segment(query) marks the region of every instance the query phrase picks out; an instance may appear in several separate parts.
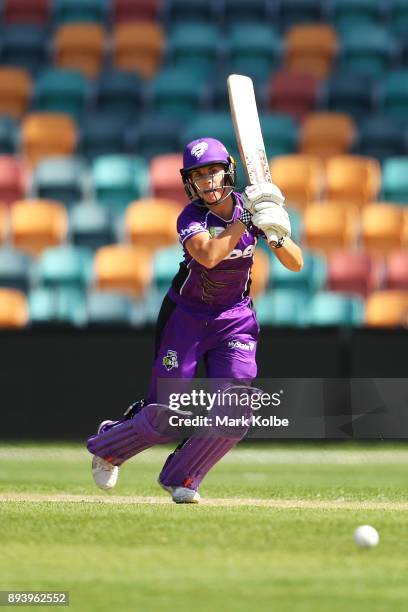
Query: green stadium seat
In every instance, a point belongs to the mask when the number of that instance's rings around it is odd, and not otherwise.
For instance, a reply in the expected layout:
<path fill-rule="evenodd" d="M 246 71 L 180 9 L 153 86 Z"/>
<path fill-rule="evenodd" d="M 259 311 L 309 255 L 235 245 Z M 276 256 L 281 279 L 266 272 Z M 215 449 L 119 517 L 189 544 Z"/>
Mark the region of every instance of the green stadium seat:
<path fill-rule="evenodd" d="M 408 100 L 408 68 L 400 68 L 392 71 L 385 76 L 381 86 L 380 99 L 380 110 L 385 115 L 403 121 L 407 126 L 408 122 L 407 110 Z"/>
<path fill-rule="evenodd" d="M 153 264 L 154 281 L 157 287 L 161 288 L 165 287 L 168 288 L 173 278 L 178 271 L 180 263 L 182 260 L 182 251 L 180 246 L 177 245 L 172 247 L 160 249 L 154 253 Z"/>
<path fill-rule="evenodd" d="M 69 206 L 74 202 L 81 199 L 84 191 L 85 164 L 80 160 L 72 157 L 54 157 L 42 159 L 35 168 L 33 174 L 33 186 L 36 196 L 41 198 L 58 200 Z"/>
<path fill-rule="evenodd" d="M 364 300 L 359 297 L 335 292 L 325 291 L 321 291 L 312 296 L 306 314 L 305 321 L 308 325 L 315 326 L 336 326 L 340 325 L 349 326 L 359 326 L 363 324 L 364 318 Z"/>
<path fill-rule="evenodd" d="M 302 326 L 309 297 L 308 293 L 293 289 L 275 289 L 267 292 L 258 298 L 255 302 L 255 308 L 258 322 L 262 325 L 267 324 L 279 326 L 285 325 L 292 326 Z"/>
<path fill-rule="evenodd" d="M 392 0 L 389 7 L 389 23 L 393 31 L 398 34 L 406 34 L 408 30 L 408 2 L 405 0 Z"/>
<path fill-rule="evenodd" d="M 129 120 L 126 114 L 123 115 L 110 112 L 100 112 L 90 114 L 84 117 L 81 123 L 80 136 L 80 150 L 85 157 L 92 159 L 100 155 L 120 153 L 124 151 L 124 141 L 127 128 L 129 124 Z"/>
<path fill-rule="evenodd" d="M 46 249 L 39 260 L 36 275 L 38 279 L 43 286 L 56 287 L 72 287 L 82 289 L 86 287 L 90 281 L 92 276 L 92 268 L 93 256 L 92 251 L 83 247 L 78 247 L 70 245 L 64 245 L 62 246 Z"/>
<path fill-rule="evenodd" d="M 311 294 L 324 286 L 327 278 L 327 265 L 324 258 L 311 253 L 308 251 L 303 251 L 304 265 L 302 269 L 295 274 L 282 265 L 276 256 L 271 255 L 269 286 L 273 289 L 294 289 Z"/>
<path fill-rule="evenodd" d="M 96 84 L 96 105 L 99 111 L 131 116 L 140 110 L 143 85 L 142 79 L 137 73 L 116 69 L 109 69 L 102 72 Z"/>
<path fill-rule="evenodd" d="M 299 136 L 299 130 L 297 124 L 293 118 L 289 115 L 277 113 L 261 114 L 260 119 L 265 146 L 268 158 L 280 155 L 290 154 L 296 152 Z"/>
<path fill-rule="evenodd" d="M 266 0 L 251 0 L 250 2 L 247 0 L 224 0 L 223 5 L 223 17 L 225 25 L 250 23 L 263 24 L 273 17 L 271 3 Z"/>
<path fill-rule="evenodd" d="M 386 201 L 408 205 L 408 156 L 403 157 L 392 157 L 384 160 L 382 171 L 382 198 Z"/>
<path fill-rule="evenodd" d="M 329 4 L 330 18 L 337 30 L 340 29 L 362 24 L 377 24 L 381 22 L 383 15 L 383 4 L 382 0 L 332 0 Z"/>
<path fill-rule="evenodd" d="M 279 35 L 274 31 L 270 25 L 260 24 L 242 24 L 233 26 L 225 41 L 226 47 L 227 63 L 230 73 L 244 74 L 265 79 L 270 76 L 273 71 L 278 68 L 281 58 L 282 44 Z"/>
<path fill-rule="evenodd" d="M 13 288 L 25 292 L 29 289 L 31 274 L 32 276 L 34 264 L 32 260 L 28 257 L 26 253 L 10 247 L 4 247 L 0 249 L 0 287 L 6 287 Z"/>
<path fill-rule="evenodd" d="M 49 287 L 38 287 L 31 290 L 28 297 L 30 320 L 32 324 L 68 324 L 81 326 L 86 323 L 86 303 L 84 294 L 80 289 L 66 287 L 58 289 Z"/>
<path fill-rule="evenodd" d="M 218 29 L 214 26 L 204 23 L 191 22 L 177 25 L 170 33 L 168 41 L 168 59 L 171 64 L 178 67 L 207 75 L 214 70 L 218 59 L 220 35 Z"/>
<path fill-rule="evenodd" d="M 182 119 L 163 117 L 151 115 L 141 117 L 140 122 L 128 128 L 125 133 L 124 140 L 125 151 L 129 154 L 134 154 L 135 152 L 149 160 L 155 156 L 170 153 L 177 153 L 181 151 L 185 143 L 181 141 L 181 135 L 183 131 L 185 123 Z"/>
<path fill-rule="evenodd" d="M 352 115 L 354 119 L 359 120 L 366 117 L 374 109 L 374 99 L 375 85 L 372 78 L 368 75 L 358 74 L 348 70 L 338 70 L 330 75 L 330 76 L 324 83 L 320 92 L 319 101 L 320 108 L 332 111 L 346 113 Z"/>
<path fill-rule="evenodd" d="M 84 292 L 78 288 L 72 287 L 62 287 L 57 290 L 57 299 L 58 297 L 57 308 L 58 320 L 62 323 L 66 323 L 78 326 L 83 326 L 87 323 L 86 306 L 86 297 Z"/>
<path fill-rule="evenodd" d="M 385 27 L 369 25 L 361 25 L 344 30 L 341 35 L 342 54 L 341 64 L 343 68 L 360 73 L 366 74 L 376 78 L 382 78 L 390 67 L 394 59 L 396 48 L 396 42 L 391 32 Z"/>
<path fill-rule="evenodd" d="M 108 11 L 108 5 L 107 0 L 55 0 L 54 5 L 54 20 L 59 25 L 63 23 L 74 22 L 95 22 L 103 24 L 106 20 Z"/>
<path fill-rule="evenodd" d="M 89 90 L 88 80 L 79 72 L 71 70 L 53 68 L 42 72 L 36 81 L 33 102 L 33 108 L 37 110 L 68 113 L 76 119 L 80 118 L 87 105 Z"/>
<path fill-rule="evenodd" d="M 286 30 L 291 27 L 296 25 L 308 23 L 315 23 L 320 21 L 322 17 L 323 7 L 324 3 L 320 0 L 285 0 L 277 3 L 277 14 L 275 18 L 275 22 L 278 23 L 281 30 Z"/>
<path fill-rule="evenodd" d="M 92 290 L 87 297 L 87 320 L 89 325 L 130 325 L 134 320 L 134 302 L 129 296 L 120 293 L 105 291 Z"/>
<path fill-rule="evenodd" d="M 360 155 L 374 157 L 380 161 L 384 161 L 387 157 L 402 156 L 408 152 L 404 126 L 401 121 L 393 118 L 381 115 L 371 115 L 359 124 L 358 143 L 356 150 Z"/>
<path fill-rule="evenodd" d="M 188 117 L 197 111 L 201 100 L 204 94 L 204 85 L 202 77 L 187 69 L 173 67 L 164 69 L 155 76 L 147 88 L 147 93 L 149 110 L 153 113 L 170 116 L 176 116 L 182 118 Z"/>
<path fill-rule="evenodd" d="M 84 202 L 74 206 L 70 212 L 70 233 L 72 241 L 75 246 L 84 247 L 94 250 L 106 245 L 116 242 L 116 220 L 112 212 L 108 209 L 95 203 L 88 203 Z"/>
<path fill-rule="evenodd" d="M 19 129 L 17 121 L 8 116 L 0 116 L 0 153 L 15 153 L 17 149 L 18 142 L 19 136 Z"/>
<path fill-rule="evenodd" d="M 30 73 L 35 74 L 45 65 L 47 58 L 47 54 L 48 38 L 46 29 L 39 26 L 24 24 L 17 25 L 8 25 L 3 28 L 1 32 L 0 64 L 10 66 L 23 68 L 29 71 Z"/>
<path fill-rule="evenodd" d="M 124 155 L 105 155 L 95 159 L 92 165 L 92 178 L 96 198 L 100 203 L 109 207 L 114 211 L 118 213 L 124 211 L 131 201 L 147 196 L 149 186 L 149 180 L 148 167 L 146 162 L 143 158 Z"/>
<path fill-rule="evenodd" d="M 28 297 L 29 315 L 30 320 L 32 324 L 42 323 L 57 322 L 58 318 L 57 313 L 57 291 L 54 289 L 46 287 L 38 287 L 31 290 Z"/>
<path fill-rule="evenodd" d="M 161 4 L 163 4 L 162 11 L 164 21 L 171 26 L 175 24 L 187 22 L 209 23 L 212 24 L 217 18 L 218 12 L 218 8 L 212 0 L 194 0 L 193 2 L 190 0 L 167 0 Z"/>

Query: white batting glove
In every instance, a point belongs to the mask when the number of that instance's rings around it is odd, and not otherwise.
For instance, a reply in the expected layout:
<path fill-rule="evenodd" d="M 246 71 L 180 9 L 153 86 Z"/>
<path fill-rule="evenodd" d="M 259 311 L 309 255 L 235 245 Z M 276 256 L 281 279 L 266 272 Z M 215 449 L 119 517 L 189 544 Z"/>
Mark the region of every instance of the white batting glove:
<path fill-rule="evenodd" d="M 244 208 L 248 210 L 253 215 L 256 211 L 256 205 L 265 202 L 272 203 L 283 207 L 285 199 L 279 188 L 273 183 L 266 182 L 253 185 L 247 186 L 242 195 Z"/>
<path fill-rule="evenodd" d="M 279 205 L 273 205 L 269 204 L 269 206 L 262 207 L 262 209 L 255 212 L 252 217 L 252 223 L 264 232 L 267 238 L 268 243 L 273 242 L 278 242 L 283 237 L 287 237 L 291 235 L 291 227 L 289 217 L 286 209 Z"/>

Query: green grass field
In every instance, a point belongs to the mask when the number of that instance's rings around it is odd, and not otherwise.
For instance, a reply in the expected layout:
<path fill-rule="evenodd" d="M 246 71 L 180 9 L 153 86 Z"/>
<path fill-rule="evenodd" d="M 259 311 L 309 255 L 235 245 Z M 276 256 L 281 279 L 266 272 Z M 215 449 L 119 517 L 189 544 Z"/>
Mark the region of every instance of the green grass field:
<path fill-rule="evenodd" d="M 294 612 L 345 611 L 349 612 L 406 611 L 408 607 L 407 559 L 408 555 L 408 449 L 405 445 L 377 444 L 286 445 L 238 446 L 208 475 L 201 488 L 203 505 L 175 505 L 154 482 L 169 449 L 156 447 L 123 465 L 116 492 L 102 493 L 94 487 L 90 472 L 90 456 L 80 445 L 4 445 L 0 443 L 0 531 L 1 535 L 0 590 L 70 590 L 71 611 L 160 611 L 173 609 Z M 379 547 L 369 550 L 358 549 L 351 538 L 354 528 L 364 523 L 373 524 L 381 534 Z"/>

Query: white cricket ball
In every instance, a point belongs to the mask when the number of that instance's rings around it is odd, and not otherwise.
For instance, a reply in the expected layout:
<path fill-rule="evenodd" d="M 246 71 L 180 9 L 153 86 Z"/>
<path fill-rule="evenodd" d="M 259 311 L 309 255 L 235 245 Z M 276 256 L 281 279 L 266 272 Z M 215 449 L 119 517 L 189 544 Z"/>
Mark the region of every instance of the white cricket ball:
<path fill-rule="evenodd" d="M 370 548 L 376 546 L 379 542 L 379 535 L 376 529 L 369 525 L 362 525 L 355 530 L 353 535 L 355 543 L 362 548 Z"/>

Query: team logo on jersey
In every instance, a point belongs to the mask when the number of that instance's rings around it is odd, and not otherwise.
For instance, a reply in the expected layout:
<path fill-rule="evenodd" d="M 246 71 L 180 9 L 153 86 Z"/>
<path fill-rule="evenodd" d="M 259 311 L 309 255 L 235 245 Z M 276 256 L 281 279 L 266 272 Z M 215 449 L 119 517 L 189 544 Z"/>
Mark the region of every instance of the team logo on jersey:
<path fill-rule="evenodd" d="M 204 141 L 197 144 L 191 149 L 191 154 L 197 158 L 198 161 L 207 150 L 209 145 L 208 144 L 208 143 Z"/>
<path fill-rule="evenodd" d="M 230 340 L 228 343 L 228 348 L 232 348 L 234 349 L 236 348 L 248 351 L 252 351 L 253 350 L 255 346 L 255 342 L 249 341 L 246 343 L 241 342 L 238 340 Z"/>
<path fill-rule="evenodd" d="M 172 370 L 174 368 L 179 368 L 177 352 L 173 350 L 168 350 L 166 355 L 163 358 L 162 364 L 166 369 L 168 371 Z"/>
<path fill-rule="evenodd" d="M 208 232 L 209 232 L 211 237 L 213 238 L 217 236 L 222 233 L 225 229 L 225 227 L 214 226 L 212 227 L 208 227 Z"/>

